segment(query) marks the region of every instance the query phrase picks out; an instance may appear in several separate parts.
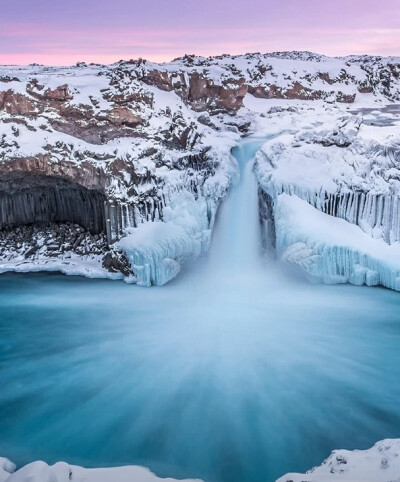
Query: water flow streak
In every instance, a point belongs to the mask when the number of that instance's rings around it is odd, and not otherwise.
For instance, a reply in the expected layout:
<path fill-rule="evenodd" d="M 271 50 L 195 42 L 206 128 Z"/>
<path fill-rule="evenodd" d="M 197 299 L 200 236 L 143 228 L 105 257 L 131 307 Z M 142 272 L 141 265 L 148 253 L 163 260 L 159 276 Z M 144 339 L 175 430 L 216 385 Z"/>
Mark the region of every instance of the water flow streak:
<path fill-rule="evenodd" d="M 240 173 L 240 179 L 237 186 L 233 188 L 222 205 L 218 214 L 210 252 L 210 261 L 214 271 L 226 274 L 238 273 L 244 275 L 246 271 L 252 272 L 256 269 L 260 254 L 260 230 L 258 206 L 258 192 L 257 183 L 253 169 L 255 154 L 266 139 L 249 139 L 233 149 L 233 155 L 237 161 Z"/>

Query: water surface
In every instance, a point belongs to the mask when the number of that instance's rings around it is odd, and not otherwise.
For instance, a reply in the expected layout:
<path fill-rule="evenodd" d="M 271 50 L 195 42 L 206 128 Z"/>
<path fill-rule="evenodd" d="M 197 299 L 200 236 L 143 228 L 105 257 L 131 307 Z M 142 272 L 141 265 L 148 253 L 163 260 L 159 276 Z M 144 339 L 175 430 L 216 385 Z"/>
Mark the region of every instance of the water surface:
<path fill-rule="evenodd" d="M 382 438 L 400 437 L 400 295 L 389 290 L 340 286 L 311 285 L 252 254 L 257 233 L 254 229 L 254 211 L 244 220 L 237 207 L 246 202 L 249 209 L 257 209 L 251 168 L 247 161 L 255 149 L 250 145 L 237 154 L 244 179 L 220 213 L 211 257 L 189 269 L 166 287 L 145 289 L 114 281 L 84 279 L 53 274 L 0 275 L 0 454 L 20 464 L 43 458 L 50 463 L 62 460 L 87 466 L 147 465 L 160 476 L 197 477 L 213 482 L 270 482 L 286 472 L 304 471 L 321 462 L 333 448 L 366 448 Z"/>

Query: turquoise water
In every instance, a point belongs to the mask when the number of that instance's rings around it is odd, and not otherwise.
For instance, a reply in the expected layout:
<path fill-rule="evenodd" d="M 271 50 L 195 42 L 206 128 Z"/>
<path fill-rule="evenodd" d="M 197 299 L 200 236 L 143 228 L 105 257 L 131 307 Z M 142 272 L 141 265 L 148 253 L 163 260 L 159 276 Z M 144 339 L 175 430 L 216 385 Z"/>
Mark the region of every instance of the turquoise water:
<path fill-rule="evenodd" d="M 230 270 L 217 268 L 215 252 L 210 261 L 200 262 L 163 288 L 142 289 L 116 281 L 91 280 L 54 274 L 0 275 L 0 454 L 20 464 L 39 459 L 52 463 L 61 460 L 87 466 L 146 465 L 161 476 L 202 478 L 207 481 L 234 482 L 270 482 L 287 472 L 303 471 L 319 463 L 335 448 L 367 448 L 380 439 L 400 436 L 400 295 L 389 290 L 340 286 L 311 285 L 259 259 L 250 262 L 249 269 Z M 216 237 L 222 228 L 235 213 L 229 207 L 221 212 Z M 249 189 L 253 182 L 249 177 L 243 188 Z"/>

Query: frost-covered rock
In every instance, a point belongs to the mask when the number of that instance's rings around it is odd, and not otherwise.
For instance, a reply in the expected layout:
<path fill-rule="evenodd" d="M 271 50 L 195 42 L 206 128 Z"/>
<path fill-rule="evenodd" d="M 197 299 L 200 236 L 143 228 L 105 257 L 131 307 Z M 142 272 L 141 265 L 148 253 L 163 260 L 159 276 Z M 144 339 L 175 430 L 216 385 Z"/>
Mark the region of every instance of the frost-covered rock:
<path fill-rule="evenodd" d="M 381 239 L 374 239 L 358 227 L 344 220 L 323 213 L 313 207 L 305 201 L 294 195 L 280 194 L 275 202 L 274 213 L 276 236 L 276 250 L 279 258 L 302 270 L 313 280 L 330 284 L 343 283 L 372 286 L 381 285 L 395 290 L 400 291 L 400 243 L 389 245 Z"/>
<path fill-rule="evenodd" d="M 289 473 L 278 479 L 277 482 L 388 482 L 396 482 L 400 481 L 400 439 L 388 439 L 376 443 L 372 448 L 365 450 L 335 450 L 331 454 L 320 466 L 312 469 L 305 474 Z"/>

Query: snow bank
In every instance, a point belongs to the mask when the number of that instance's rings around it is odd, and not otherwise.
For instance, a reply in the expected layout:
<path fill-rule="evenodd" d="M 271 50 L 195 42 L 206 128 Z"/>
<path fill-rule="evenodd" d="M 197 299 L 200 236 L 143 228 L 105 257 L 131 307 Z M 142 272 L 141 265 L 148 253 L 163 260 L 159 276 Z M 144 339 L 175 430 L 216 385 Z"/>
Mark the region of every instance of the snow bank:
<path fill-rule="evenodd" d="M 330 216 L 319 211 L 298 197 L 282 194 L 277 197 L 274 209 L 276 236 L 276 248 L 278 256 L 283 260 L 303 270 L 314 280 L 330 284 L 341 283 L 351 283 L 357 285 L 382 285 L 400 292 L 400 243 L 389 245 L 381 239 L 375 239 L 366 234 L 357 226 L 338 218 Z"/>
<path fill-rule="evenodd" d="M 36 258 L 26 259 L 22 256 L 18 256 L 12 257 L 8 260 L 3 260 L 0 265 L 0 273 L 13 272 L 19 273 L 40 272 L 59 272 L 66 275 L 79 276 L 90 278 L 124 279 L 122 273 L 113 273 L 102 267 L 103 255 L 79 255 L 72 253 L 68 254 L 61 254 L 56 257 L 52 258 L 45 256 L 37 256 Z"/>
<path fill-rule="evenodd" d="M 1 457 L 0 458 L 0 482 L 5 482 L 10 476 L 10 474 L 14 473 L 16 466 L 12 462 L 5 458 Z"/>
<path fill-rule="evenodd" d="M 67 482 L 71 481 L 78 482 L 158 482 L 156 481 L 172 482 L 177 479 L 165 478 L 159 478 L 146 468 L 137 466 L 130 466 L 115 468 L 87 469 L 61 462 L 49 467 L 45 462 L 39 461 L 29 464 L 15 472 L 15 465 L 6 459 L 0 457 L 0 482 Z M 192 479 L 181 482 L 196 482 Z"/>
<path fill-rule="evenodd" d="M 357 482 L 395 482 L 400 480 L 400 439 L 388 439 L 376 443 L 372 448 L 365 450 L 336 450 L 323 462 L 321 466 L 313 468 L 305 474 L 300 474 L 290 473 L 278 479 L 278 482 L 332 482 L 336 481 Z"/>

